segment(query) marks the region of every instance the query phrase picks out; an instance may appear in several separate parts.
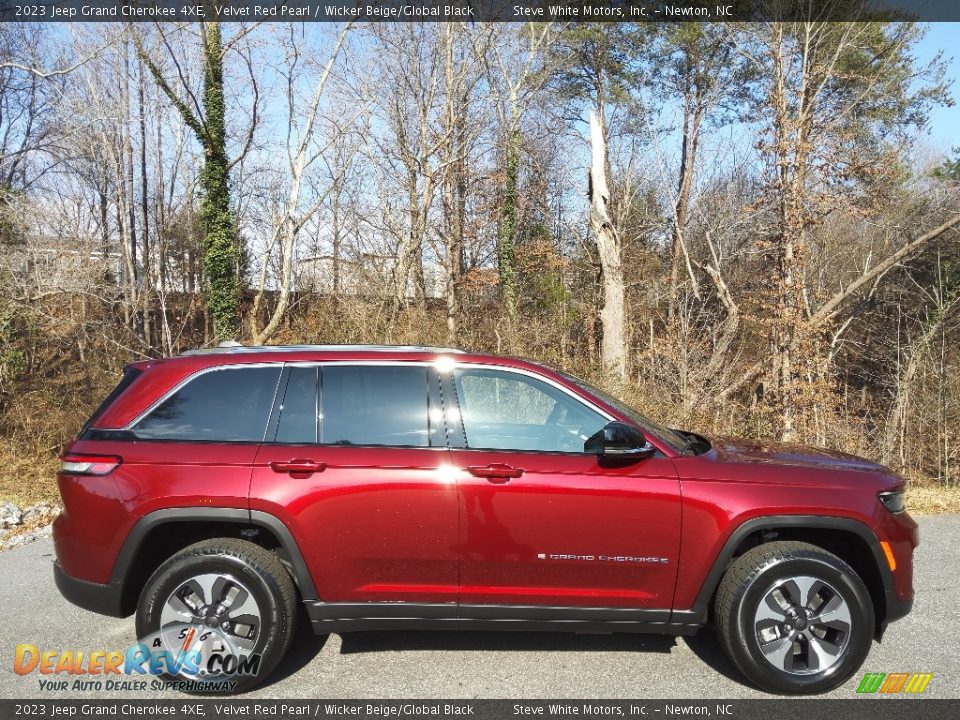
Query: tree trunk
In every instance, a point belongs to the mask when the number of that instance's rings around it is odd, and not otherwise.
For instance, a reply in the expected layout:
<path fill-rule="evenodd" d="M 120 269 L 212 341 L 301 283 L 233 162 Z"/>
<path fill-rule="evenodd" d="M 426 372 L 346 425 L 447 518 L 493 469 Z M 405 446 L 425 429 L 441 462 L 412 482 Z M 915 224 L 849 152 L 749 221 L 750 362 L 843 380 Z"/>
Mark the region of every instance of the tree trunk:
<path fill-rule="evenodd" d="M 445 125 L 450 141 L 445 145 L 444 154 L 443 197 L 444 229 L 442 236 L 444 244 L 444 291 L 446 306 L 447 342 L 454 346 L 458 344 L 461 307 L 460 290 L 463 261 L 467 183 L 466 151 L 467 141 L 466 119 L 470 109 L 467 95 L 463 85 L 462 62 L 458 62 L 456 51 L 456 25 L 448 24 L 445 35 L 446 51 L 445 73 L 446 111 Z"/>
<path fill-rule="evenodd" d="M 143 266 L 142 283 L 143 336 L 148 345 L 152 345 L 151 310 L 151 282 L 149 220 L 149 213 L 147 161 L 147 138 L 146 111 L 144 93 L 145 80 L 142 69 L 138 73 L 138 104 L 140 139 L 140 199 L 141 221 L 142 261 Z"/>
<path fill-rule="evenodd" d="M 601 109 L 597 112 L 590 111 L 590 124 L 592 159 L 590 177 L 591 224 L 601 264 L 603 279 L 603 306 L 601 312 L 602 333 L 601 360 L 605 370 L 622 381 L 627 378 L 627 365 L 625 347 L 625 287 L 622 268 L 620 240 L 607 208 L 610 197 L 607 181 L 607 170 L 606 130 Z"/>
<path fill-rule="evenodd" d="M 501 298 L 511 332 L 516 319 L 515 239 L 517 218 L 518 192 L 518 184 L 521 146 L 521 135 L 519 130 L 513 127 L 508 130 L 504 147 L 505 167 L 504 194 L 502 202 L 500 227 L 498 235 L 497 254 Z"/>
<path fill-rule="evenodd" d="M 807 226 L 811 221 L 806 187 L 810 125 L 815 110 L 814 101 L 806 88 L 810 87 L 809 66 L 801 68 L 802 87 L 796 107 L 788 96 L 787 65 L 782 25 L 775 26 L 773 51 L 774 79 L 770 94 L 770 104 L 774 112 L 774 147 L 775 171 L 774 180 L 780 226 L 778 235 L 774 240 L 774 280 L 775 312 L 772 330 L 775 355 L 774 367 L 777 379 L 781 416 L 781 438 L 785 443 L 795 440 L 797 432 L 797 412 L 802 380 L 807 376 L 803 371 L 803 360 L 813 360 L 815 339 L 809 330 L 804 313 L 806 293 L 804 259 Z"/>
<path fill-rule="evenodd" d="M 340 211 L 342 187 L 342 182 L 341 178 L 335 178 L 331 188 L 331 225 L 332 247 L 332 293 L 335 301 L 339 301 L 341 290 L 341 268 L 340 264 L 341 244 L 341 232 Z"/>
<path fill-rule="evenodd" d="M 206 116 L 204 124 L 205 148 L 205 161 L 201 176 L 203 195 L 200 216 L 205 231 L 203 248 L 204 256 L 203 270 L 206 287 L 206 304 L 212 316 L 214 340 L 236 339 L 239 331 L 238 312 L 240 297 L 240 284 L 238 275 L 240 259 L 236 226 L 231 207 L 229 184 L 229 163 L 226 148 L 226 130 L 222 43 L 219 22 L 206 23 L 204 30 L 206 38 L 203 104 Z"/>
<path fill-rule="evenodd" d="M 677 293 L 682 266 L 687 256 L 685 235 L 689 213 L 690 199 L 698 146 L 703 107 L 699 100 L 694 98 L 692 90 L 688 90 L 684 103 L 683 132 L 677 196 L 671 243 L 671 268 L 668 307 L 668 318 L 672 318 L 676 309 Z"/>
<path fill-rule="evenodd" d="M 138 336 L 143 337 L 142 316 L 139 302 L 140 288 L 140 277 L 138 265 L 138 249 L 136 219 L 136 197 L 134 175 L 133 131 L 131 113 L 132 100 L 130 82 L 129 44 L 125 44 L 124 49 L 125 70 L 123 83 L 124 111 L 124 135 L 121 164 L 123 168 L 121 175 L 126 206 L 127 238 L 129 249 L 128 270 L 130 274 L 130 294 L 129 298 L 132 328 Z"/>

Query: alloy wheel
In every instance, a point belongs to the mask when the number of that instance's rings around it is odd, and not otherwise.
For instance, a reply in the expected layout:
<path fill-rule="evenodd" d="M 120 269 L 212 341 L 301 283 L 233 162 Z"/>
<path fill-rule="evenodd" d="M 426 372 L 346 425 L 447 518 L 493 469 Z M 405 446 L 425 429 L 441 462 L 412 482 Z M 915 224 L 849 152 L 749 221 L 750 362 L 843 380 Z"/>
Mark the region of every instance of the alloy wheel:
<path fill-rule="evenodd" d="M 187 579 L 174 589 L 165 600 L 160 617 L 160 633 L 167 645 L 183 642 L 182 651 L 199 650 L 204 656 L 221 644 L 226 646 L 222 651 L 244 656 L 252 652 L 261 633 L 262 615 L 258 602 L 247 586 L 230 574 L 204 573 Z"/>
<path fill-rule="evenodd" d="M 779 580 L 763 594 L 754 615 L 754 626 L 756 638 L 762 656 L 777 669 L 795 675 L 808 675 L 828 671 L 839 663 L 849 643 L 852 624 L 850 609 L 846 600 L 835 587 L 819 578 L 808 576 L 795 576 Z"/>

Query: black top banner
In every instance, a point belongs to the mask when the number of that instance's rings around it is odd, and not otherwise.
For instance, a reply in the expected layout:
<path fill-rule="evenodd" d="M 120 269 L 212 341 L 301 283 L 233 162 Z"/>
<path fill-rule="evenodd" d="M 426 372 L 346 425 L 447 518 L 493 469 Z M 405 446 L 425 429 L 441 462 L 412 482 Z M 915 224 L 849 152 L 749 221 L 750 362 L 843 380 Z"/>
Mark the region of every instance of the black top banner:
<path fill-rule="evenodd" d="M 397 0 L 36 0 L 0 0 L 0 22 L 24 21 L 33 22 L 181 22 L 185 21 L 264 22 L 274 21 L 323 22 L 363 21 L 367 22 L 452 21 L 494 22 L 671 22 L 805 20 L 859 21 L 878 20 L 912 20 L 928 22 L 960 21 L 960 0 L 710 0 L 675 0 L 671 2 L 651 0 Z"/>

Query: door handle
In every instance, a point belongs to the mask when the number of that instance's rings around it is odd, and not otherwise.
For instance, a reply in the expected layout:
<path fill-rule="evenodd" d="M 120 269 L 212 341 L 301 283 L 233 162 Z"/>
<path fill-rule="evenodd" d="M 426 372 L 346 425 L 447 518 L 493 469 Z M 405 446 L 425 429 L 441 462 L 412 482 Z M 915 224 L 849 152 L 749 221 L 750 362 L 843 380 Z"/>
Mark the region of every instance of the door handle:
<path fill-rule="evenodd" d="M 523 475 L 524 470 L 502 463 L 493 463 L 486 466 L 471 466 L 466 469 L 474 476 L 486 478 L 489 482 L 499 484 L 507 483 L 511 479 L 518 478 Z"/>
<path fill-rule="evenodd" d="M 314 473 L 321 472 L 326 469 L 326 464 L 307 459 L 292 459 L 288 461 L 273 461 L 269 463 L 272 470 L 277 473 L 302 474 L 308 475 Z"/>

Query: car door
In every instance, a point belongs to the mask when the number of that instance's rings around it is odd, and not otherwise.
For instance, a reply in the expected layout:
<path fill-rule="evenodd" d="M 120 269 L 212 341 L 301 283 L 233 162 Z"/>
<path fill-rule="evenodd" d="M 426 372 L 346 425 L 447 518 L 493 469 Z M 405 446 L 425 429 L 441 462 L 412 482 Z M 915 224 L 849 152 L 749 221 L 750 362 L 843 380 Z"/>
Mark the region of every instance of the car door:
<path fill-rule="evenodd" d="M 299 544 L 322 601 L 329 603 L 375 602 L 455 603 L 458 583 L 458 540 L 457 489 L 449 462 L 436 377 L 433 369 L 423 364 L 333 363 L 322 365 L 291 365 L 286 369 L 283 388 L 266 441 L 261 447 L 253 467 L 250 508 L 275 514 L 287 524 Z"/>
<path fill-rule="evenodd" d="M 452 458 L 459 472 L 461 575 L 460 599 L 462 606 L 495 604 L 524 606 L 537 605 L 612 608 L 627 607 L 669 611 L 676 579 L 680 532 L 680 487 L 672 462 L 661 453 L 631 462 L 604 466 L 596 455 L 584 453 L 582 444 L 612 417 L 583 401 L 557 381 L 516 369 L 461 365 L 453 369 L 446 383 L 457 400 L 462 427 L 453 436 Z"/>

